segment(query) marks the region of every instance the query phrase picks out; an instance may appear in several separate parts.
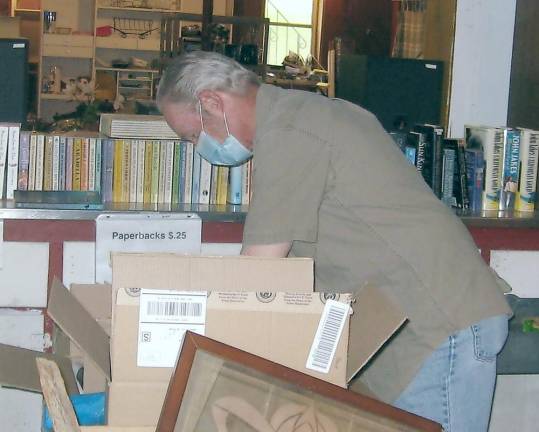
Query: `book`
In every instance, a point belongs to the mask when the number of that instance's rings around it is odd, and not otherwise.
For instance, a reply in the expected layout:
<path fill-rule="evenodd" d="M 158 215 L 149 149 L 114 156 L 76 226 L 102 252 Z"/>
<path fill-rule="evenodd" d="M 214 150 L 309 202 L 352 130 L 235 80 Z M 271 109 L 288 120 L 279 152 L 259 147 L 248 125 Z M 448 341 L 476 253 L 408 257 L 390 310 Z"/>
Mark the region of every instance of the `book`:
<path fill-rule="evenodd" d="M 390 131 L 389 134 L 393 140 L 400 150 L 404 153 L 407 143 L 407 133 L 402 131 Z"/>
<path fill-rule="evenodd" d="M 28 190 L 35 190 L 35 178 L 36 164 L 37 142 L 37 134 L 31 134 L 30 141 L 30 150 L 29 173 L 29 179 Z"/>
<path fill-rule="evenodd" d="M 470 209 L 474 212 L 479 212 L 483 209 L 482 202 L 483 198 L 484 180 L 484 160 L 483 151 L 478 148 L 467 148 L 465 151 L 467 185 L 470 204 Z"/>
<path fill-rule="evenodd" d="M 123 170 L 122 163 L 123 165 L 124 144 L 124 140 L 118 139 L 114 141 L 114 146 L 113 153 L 114 155 L 112 167 L 113 167 L 112 198 L 112 202 L 121 202 L 122 198 L 122 187 L 123 175 L 122 177 Z"/>
<path fill-rule="evenodd" d="M 9 137 L 9 127 L 6 125 L 0 124 L 0 199 L 4 199 L 5 195 L 6 169 L 7 160 L 7 156 Z"/>
<path fill-rule="evenodd" d="M 192 191 L 190 203 L 198 203 L 199 199 L 200 187 L 200 177 L 201 161 L 201 157 L 198 152 L 194 151 L 193 156 L 193 162 L 192 185 Z"/>
<path fill-rule="evenodd" d="M 128 202 L 135 203 L 137 200 L 137 181 L 138 159 L 138 140 L 129 140 L 130 153 L 129 156 L 129 191 Z"/>
<path fill-rule="evenodd" d="M 152 160 L 152 168 L 151 191 L 151 204 L 157 204 L 159 199 L 159 177 L 161 146 L 161 142 L 154 139 L 152 149 L 153 149 Z"/>
<path fill-rule="evenodd" d="M 17 190 L 28 190 L 29 178 L 30 152 L 30 140 L 31 132 L 23 131 L 20 134 L 19 157 L 18 175 Z"/>
<path fill-rule="evenodd" d="M 157 203 L 161 204 L 165 202 L 165 172 L 167 152 L 167 148 L 166 141 L 160 141 L 159 163 L 158 176 L 158 181 L 159 189 Z"/>
<path fill-rule="evenodd" d="M 211 175 L 212 171 L 212 165 L 207 161 L 203 158 L 201 158 L 200 177 L 200 182 L 198 204 L 209 204 L 210 202 Z"/>
<path fill-rule="evenodd" d="M 219 166 L 218 168 L 217 191 L 216 204 L 221 205 L 226 205 L 227 199 L 228 180 L 229 172 L 229 167 L 225 166 Z"/>
<path fill-rule="evenodd" d="M 482 210 L 499 210 L 500 194 L 502 188 L 503 150 L 503 129 L 493 127 L 465 125 L 466 147 L 470 149 L 476 148 L 482 150 L 484 161 L 484 175 L 482 205 Z"/>
<path fill-rule="evenodd" d="M 447 147 L 443 149 L 442 166 L 442 182 L 441 199 L 447 206 L 452 207 L 456 207 L 456 200 L 454 192 L 455 163 L 456 161 L 456 149 Z"/>
<path fill-rule="evenodd" d="M 52 191 L 59 191 L 59 170 L 60 160 L 59 162 L 60 154 L 60 136 L 54 134 L 53 138 L 53 142 L 52 165 Z"/>
<path fill-rule="evenodd" d="M 43 167 L 43 191 L 52 191 L 53 181 L 53 164 L 54 142 L 54 136 L 46 136 L 45 139 L 44 160 Z"/>
<path fill-rule="evenodd" d="M 238 166 L 230 167 L 229 171 L 227 193 L 227 203 L 234 205 L 240 205 L 242 202 L 242 179 L 243 165 Z"/>
<path fill-rule="evenodd" d="M 20 130 L 20 124 L 9 125 L 8 138 L 7 162 L 6 165 L 6 199 L 14 199 L 14 192 L 17 188 L 18 176 L 18 169 Z"/>
<path fill-rule="evenodd" d="M 96 183 L 95 171 L 96 161 L 96 138 L 90 138 L 89 141 L 88 165 L 88 191 L 95 191 Z"/>
<path fill-rule="evenodd" d="M 181 201 L 180 182 L 181 162 L 181 150 L 181 142 L 175 140 L 174 145 L 173 170 L 172 179 L 172 194 L 171 203 L 176 206 Z"/>
<path fill-rule="evenodd" d="M 212 165 L 211 170 L 210 192 L 209 204 L 213 205 L 217 204 L 217 194 L 219 181 L 218 174 L 218 169 L 220 168 L 216 165 Z"/>
<path fill-rule="evenodd" d="M 113 187 L 114 157 L 115 153 L 114 149 L 115 145 L 115 140 L 111 139 L 102 139 L 102 163 L 101 176 L 102 182 L 101 186 L 102 202 L 113 202 Z"/>
<path fill-rule="evenodd" d="M 177 135 L 169 126 L 163 116 L 145 115 L 115 114 L 104 113 L 100 117 L 99 131 L 109 137 L 116 138 L 131 139 L 152 139 L 175 140 L 180 139 Z"/>
<path fill-rule="evenodd" d="M 73 142 L 73 156 L 72 167 L 73 165 L 72 172 L 72 191 L 81 191 L 81 174 L 82 152 L 82 138 L 76 137 Z"/>
<path fill-rule="evenodd" d="M 527 212 L 533 211 L 535 207 L 537 182 L 537 176 L 539 152 L 539 131 L 523 128 L 519 128 L 521 134 L 520 147 L 521 170 L 515 207 L 516 211 Z"/>
<path fill-rule="evenodd" d="M 36 156 L 35 177 L 35 186 L 34 190 L 39 191 L 43 190 L 44 170 L 44 165 L 45 143 L 46 140 L 44 135 L 41 134 L 37 136 Z"/>
<path fill-rule="evenodd" d="M 457 183 L 455 187 L 457 199 L 457 204 L 459 208 L 466 210 L 470 208 L 470 199 L 468 193 L 467 181 L 466 172 L 466 166 L 465 151 L 464 142 L 458 139 L 457 148 Z"/>
<path fill-rule="evenodd" d="M 415 166 L 416 160 L 416 147 L 409 145 L 408 144 L 405 148 L 404 154 L 406 159 L 407 160 L 413 165 Z"/>
<path fill-rule="evenodd" d="M 505 128 L 504 131 L 502 163 L 502 177 L 503 181 L 500 193 L 499 209 L 503 211 L 514 210 L 517 196 L 520 170 L 520 131 L 512 128 Z"/>
<path fill-rule="evenodd" d="M 122 160 L 121 167 L 121 195 L 120 202 L 124 203 L 128 203 L 130 200 L 130 174 L 131 162 L 132 140 L 123 140 L 122 154 L 121 156 Z"/>
<path fill-rule="evenodd" d="M 95 186 L 94 190 L 101 193 L 102 179 L 102 170 L 103 164 L 102 160 L 103 154 L 103 138 L 96 138 L 95 167 Z"/>
<path fill-rule="evenodd" d="M 185 145 L 186 152 L 185 155 L 185 180 L 183 196 L 184 197 L 183 202 L 187 204 L 192 203 L 191 199 L 192 195 L 193 179 L 193 162 L 194 146 L 192 142 L 186 140 Z"/>
<path fill-rule="evenodd" d="M 84 136 L 81 140 L 81 151 L 80 174 L 80 190 L 85 191 L 89 190 L 88 189 L 89 161 L 89 138 Z"/>
<path fill-rule="evenodd" d="M 151 191 L 152 169 L 153 145 L 152 140 L 146 140 L 145 143 L 144 168 L 143 203 L 148 204 L 151 202 Z"/>
<path fill-rule="evenodd" d="M 67 137 L 66 144 L 66 155 L 65 160 L 66 158 L 65 179 L 65 191 L 69 191 L 73 190 L 73 155 L 74 137 Z"/>
<path fill-rule="evenodd" d="M 66 154 L 67 140 L 65 136 L 60 136 L 59 147 L 59 179 L 58 190 L 62 191 L 66 190 Z"/>
<path fill-rule="evenodd" d="M 414 131 L 422 133 L 425 144 L 425 159 L 423 171 L 423 176 L 437 197 L 441 198 L 441 191 L 442 153 L 442 149 L 444 129 L 440 125 L 424 124 L 419 124 L 414 127 Z"/>
<path fill-rule="evenodd" d="M 168 140 L 165 143 L 166 149 L 164 173 L 164 190 L 162 203 L 169 204 L 171 203 L 172 193 L 172 184 L 173 168 L 174 146 L 174 141 Z"/>
<path fill-rule="evenodd" d="M 251 184 L 252 176 L 251 178 L 252 170 L 252 166 L 253 162 L 252 159 L 242 165 L 242 205 L 249 205 L 251 196 Z"/>
<path fill-rule="evenodd" d="M 143 203 L 144 193 L 144 176 L 145 154 L 145 150 L 146 146 L 145 144 L 145 140 L 138 140 L 137 159 L 137 166 L 136 171 L 137 169 L 136 184 L 136 203 Z"/>

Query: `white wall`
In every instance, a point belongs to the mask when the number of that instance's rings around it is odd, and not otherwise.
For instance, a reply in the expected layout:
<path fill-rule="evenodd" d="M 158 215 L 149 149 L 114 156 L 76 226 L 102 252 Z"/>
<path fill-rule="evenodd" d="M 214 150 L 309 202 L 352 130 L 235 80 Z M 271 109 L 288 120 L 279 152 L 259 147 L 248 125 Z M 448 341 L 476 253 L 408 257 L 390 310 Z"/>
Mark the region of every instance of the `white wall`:
<path fill-rule="evenodd" d="M 457 0 L 457 10 L 452 78 L 452 92 L 450 102 L 449 127 L 449 135 L 454 138 L 463 138 L 464 124 L 483 124 L 491 126 L 505 126 L 507 118 L 509 88 L 516 3 L 516 0 Z"/>

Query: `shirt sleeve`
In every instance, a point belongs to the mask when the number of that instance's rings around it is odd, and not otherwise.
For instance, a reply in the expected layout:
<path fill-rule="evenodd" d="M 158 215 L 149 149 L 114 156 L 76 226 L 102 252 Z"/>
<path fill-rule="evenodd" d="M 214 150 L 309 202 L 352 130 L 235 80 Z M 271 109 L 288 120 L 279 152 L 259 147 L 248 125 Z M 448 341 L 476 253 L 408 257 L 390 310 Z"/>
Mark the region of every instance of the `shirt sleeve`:
<path fill-rule="evenodd" d="M 330 156 L 329 144 L 306 131 L 289 127 L 276 129 L 266 133 L 255 142 L 252 181 L 253 193 L 244 229 L 243 245 L 269 244 L 295 241 L 316 242 L 318 229 L 318 212 L 325 192 Z"/>

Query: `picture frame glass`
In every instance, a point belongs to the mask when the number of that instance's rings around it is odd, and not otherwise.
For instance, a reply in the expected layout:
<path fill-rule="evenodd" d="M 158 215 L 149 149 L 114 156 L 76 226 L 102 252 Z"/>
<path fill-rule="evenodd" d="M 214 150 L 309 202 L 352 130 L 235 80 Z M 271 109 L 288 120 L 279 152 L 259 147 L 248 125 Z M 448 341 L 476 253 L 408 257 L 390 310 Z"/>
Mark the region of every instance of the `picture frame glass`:
<path fill-rule="evenodd" d="M 417 429 L 313 392 L 290 381 L 277 379 L 245 365 L 221 358 L 213 353 L 198 349 L 194 358 L 174 429 L 175 432 L 337 432 L 360 431 L 417 431 Z"/>

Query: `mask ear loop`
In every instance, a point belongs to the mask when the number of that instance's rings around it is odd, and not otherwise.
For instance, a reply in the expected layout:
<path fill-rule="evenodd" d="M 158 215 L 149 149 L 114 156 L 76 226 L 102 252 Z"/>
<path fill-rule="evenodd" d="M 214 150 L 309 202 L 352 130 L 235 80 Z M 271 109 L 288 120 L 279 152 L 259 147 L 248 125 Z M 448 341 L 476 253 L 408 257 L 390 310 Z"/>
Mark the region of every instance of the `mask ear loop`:
<path fill-rule="evenodd" d="M 227 136 L 230 136 L 230 134 L 227 122 L 226 114 L 223 110 L 224 122 L 227 134 Z"/>
<path fill-rule="evenodd" d="M 202 114 L 202 110 L 200 98 L 198 101 L 199 113 L 202 129 L 203 132 L 205 128 L 204 126 Z"/>

